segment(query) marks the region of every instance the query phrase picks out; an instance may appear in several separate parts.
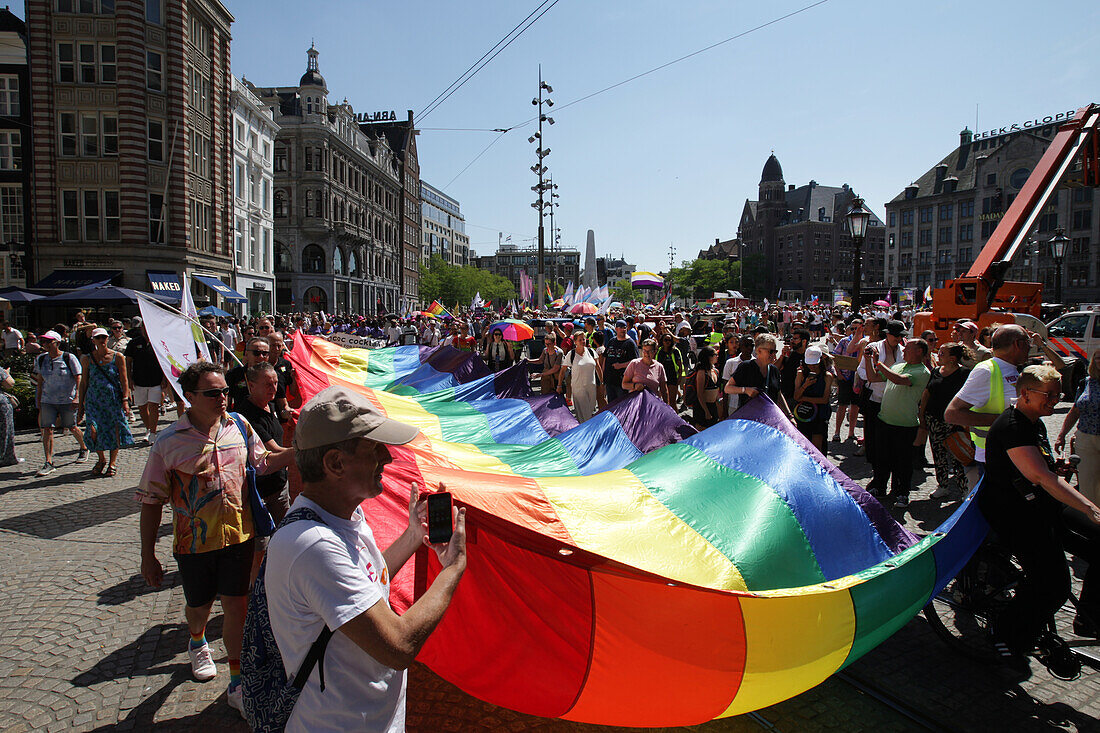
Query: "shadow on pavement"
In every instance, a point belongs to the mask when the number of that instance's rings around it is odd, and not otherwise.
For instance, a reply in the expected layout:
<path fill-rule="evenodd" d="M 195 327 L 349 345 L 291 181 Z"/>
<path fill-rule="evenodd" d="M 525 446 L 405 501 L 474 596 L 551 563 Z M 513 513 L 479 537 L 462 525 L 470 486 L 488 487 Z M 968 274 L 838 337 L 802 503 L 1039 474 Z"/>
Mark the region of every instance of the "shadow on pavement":
<path fill-rule="evenodd" d="M 97 594 L 97 605 L 120 605 L 141 596 L 169 589 L 179 584 L 178 570 L 166 571 L 160 588 L 154 588 L 148 585 L 140 574 L 135 574 L 128 579 L 115 585 L 100 590 Z"/>
<path fill-rule="evenodd" d="M 190 637 L 186 624 L 160 624 L 149 629 L 132 642 L 110 653 L 88 670 L 79 674 L 70 681 L 76 687 L 86 687 L 114 679 L 165 674 L 189 678 L 190 670 L 186 660 L 171 666 L 161 666 L 179 656 L 186 650 Z M 212 644 L 221 637 L 222 615 L 213 615 L 206 627 L 206 640 Z M 222 649 L 214 648 L 215 659 Z"/>
<path fill-rule="evenodd" d="M 125 488 L 120 490 L 0 520 L 0 529 L 36 536 L 45 539 L 55 539 L 70 533 L 116 520 L 140 512 L 140 504 L 134 500 L 134 488 Z"/>

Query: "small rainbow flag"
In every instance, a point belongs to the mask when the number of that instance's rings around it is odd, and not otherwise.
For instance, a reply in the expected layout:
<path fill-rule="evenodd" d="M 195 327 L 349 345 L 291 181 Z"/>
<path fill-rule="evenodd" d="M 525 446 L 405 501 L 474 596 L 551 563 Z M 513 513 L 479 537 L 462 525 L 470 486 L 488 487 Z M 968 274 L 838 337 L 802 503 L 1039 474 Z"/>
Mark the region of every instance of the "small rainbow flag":
<path fill-rule="evenodd" d="M 428 313 L 448 319 L 453 319 L 453 315 L 436 300 L 434 300 L 426 310 Z"/>

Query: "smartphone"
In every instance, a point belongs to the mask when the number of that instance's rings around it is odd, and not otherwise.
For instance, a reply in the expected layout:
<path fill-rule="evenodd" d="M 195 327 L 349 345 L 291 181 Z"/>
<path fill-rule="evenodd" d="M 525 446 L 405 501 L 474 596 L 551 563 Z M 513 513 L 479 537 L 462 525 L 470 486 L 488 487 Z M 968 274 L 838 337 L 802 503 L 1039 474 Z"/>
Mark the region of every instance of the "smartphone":
<path fill-rule="evenodd" d="M 427 501 L 428 535 L 430 544 L 438 544 L 449 542 L 453 533 L 452 518 L 452 495 L 447 492 L 428 494 Z"/>

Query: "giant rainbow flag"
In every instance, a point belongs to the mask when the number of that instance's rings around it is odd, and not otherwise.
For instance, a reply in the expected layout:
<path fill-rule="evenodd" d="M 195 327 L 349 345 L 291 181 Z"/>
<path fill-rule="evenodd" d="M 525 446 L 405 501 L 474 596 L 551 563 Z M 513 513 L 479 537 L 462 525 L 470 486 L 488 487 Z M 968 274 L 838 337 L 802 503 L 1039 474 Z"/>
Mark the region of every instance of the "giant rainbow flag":
<path fill-rule="evenodd" d="M 961 567 L 987 531 L 972 497 L 937 531 L 919 539 L 897 524 L 876 500 L 819 454 L 766 399 L 755 400 L 726 421 L 698 434 L 649 393 L 634 394 L 579 426 L 558 395 L 530 395 L 523 365 L 492 375 L 476 355 L 451 349 L 408 346 L 375 350 L 343 349 L 319 337 L 303 337 L 290 353 L 304 399 L 333 383 L 358 388 L 390 416 L 422 429 L 411 444 L 395 449 L 381 496 L 363 505 L 383 548 L 405 528 L 410 481 L 435 490 L 441 482 L 467 510 L 469 567 L 445 617 L 418 657 L 436 673 L 486 702 L 540 716 L 619 726 L 687 725 L 752 711 L 802 693 L 860 657 L 907 623 Z M 425 551 L 393 580 L 392 603 L 402 613 L 439 570 L 435 554 Z"/>

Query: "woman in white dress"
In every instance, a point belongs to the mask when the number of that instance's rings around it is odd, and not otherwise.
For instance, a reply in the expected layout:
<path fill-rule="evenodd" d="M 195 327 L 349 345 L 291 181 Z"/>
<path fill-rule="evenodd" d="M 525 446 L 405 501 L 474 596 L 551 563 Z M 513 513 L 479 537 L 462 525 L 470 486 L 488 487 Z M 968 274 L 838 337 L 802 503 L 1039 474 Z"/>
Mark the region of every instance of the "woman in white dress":
<path fill-rule="evenodd" d="M 602 379 L 602 371 L 595 351 L 585 343 L 585 339 L 577 338 L 571 351 L 563 358 L 557 390 L 562 393 L 566 373 L 568 376 L 574 409 L 578 422 L 583 422 L 592 417 L 596 408 L 596 393 L 597 375 Z"/>

